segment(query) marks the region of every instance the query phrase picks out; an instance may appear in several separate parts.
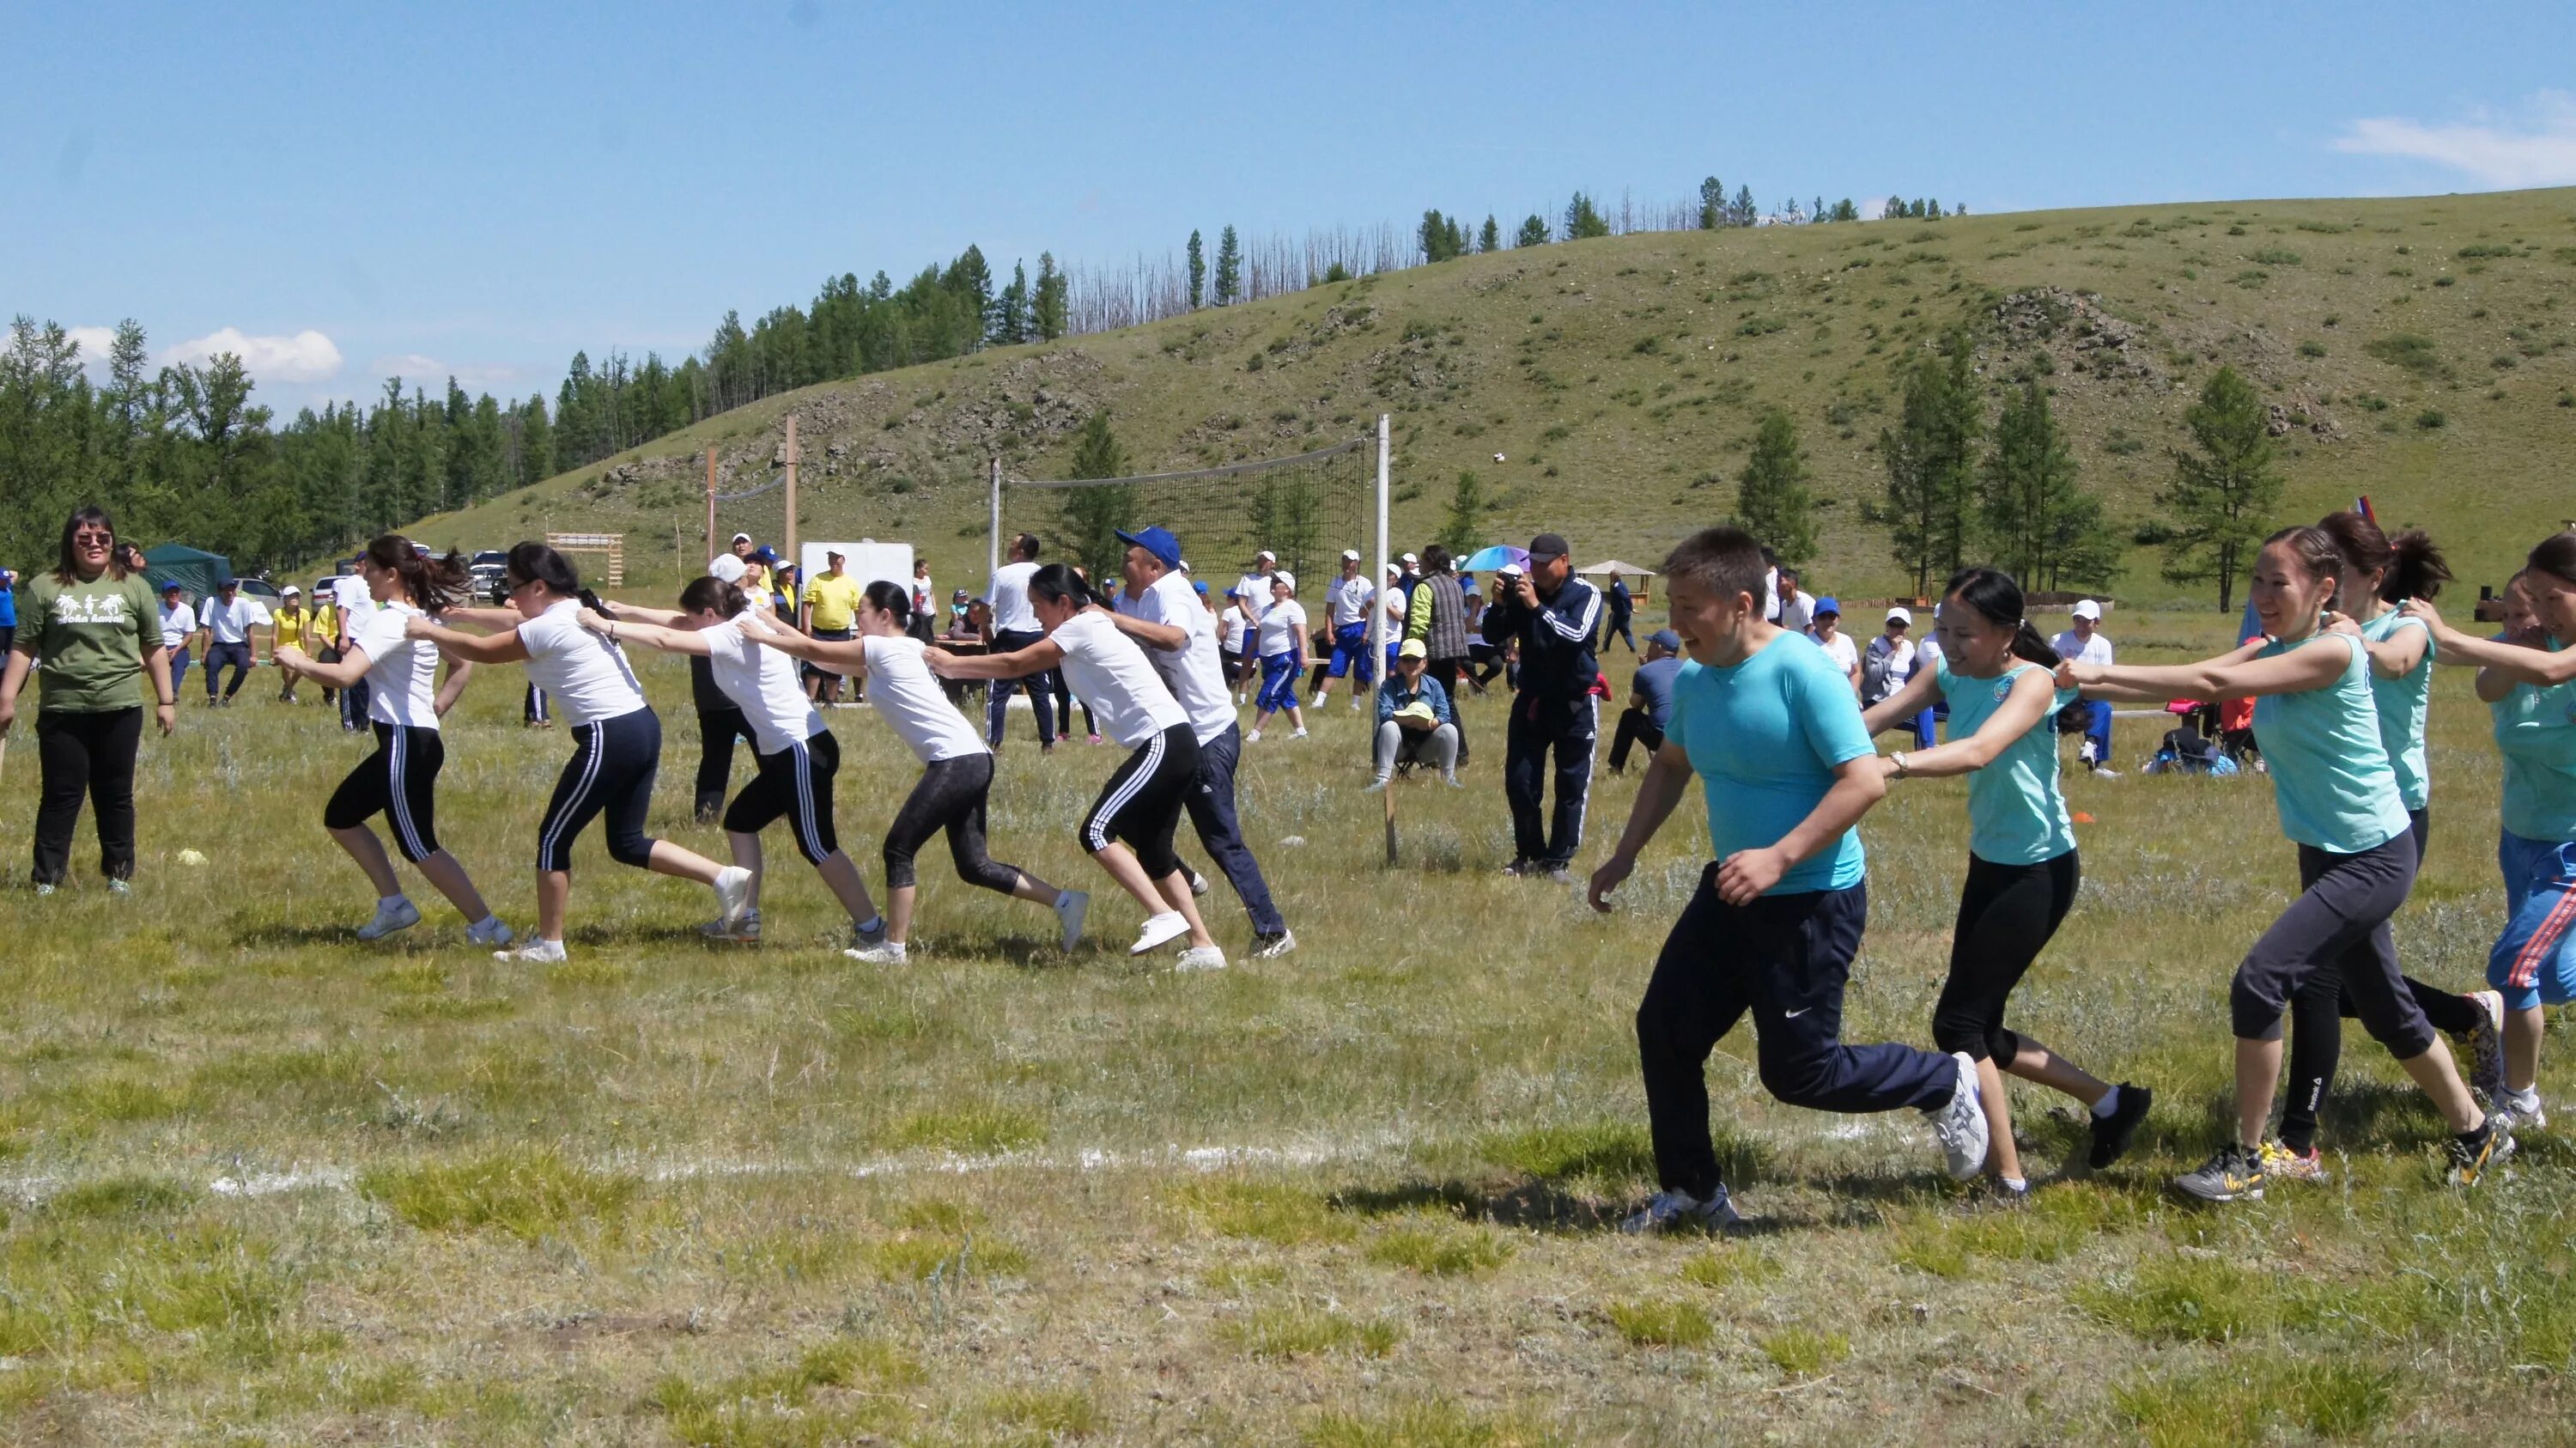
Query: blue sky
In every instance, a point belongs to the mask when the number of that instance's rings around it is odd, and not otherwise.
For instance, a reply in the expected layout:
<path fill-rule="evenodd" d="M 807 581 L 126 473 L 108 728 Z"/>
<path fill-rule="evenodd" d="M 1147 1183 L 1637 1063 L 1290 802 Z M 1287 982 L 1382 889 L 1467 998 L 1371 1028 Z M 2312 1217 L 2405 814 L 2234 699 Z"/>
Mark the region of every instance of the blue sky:
<path fill-rule="evenodd" d="M 819 0 L 742 5 L 140 5 L 1 2 L 0 310 L 96 329 L 132 315 L 169 356 L 242 350 L 273 406 L 372 393 L 387 370 L 510 393 L 552 392 L 574 349 L 690 352 L 725 312 L 806 301 L 826 274 L 910 273 L 976 242 L 1005 273 L 1013 258 L 1113 261 L 1231 223 L 1251 232 L 1416 219 L 1427 205 L 1475 216 L 1555 212 L 1569 191 L 1680 198 L 1712 171 L 1758 199 L 1928 194 L 1985 211 L 2174 200 L 2458 191 L 2576 182 L 2576 5 L 1732 5 L 866 6 Z"/>

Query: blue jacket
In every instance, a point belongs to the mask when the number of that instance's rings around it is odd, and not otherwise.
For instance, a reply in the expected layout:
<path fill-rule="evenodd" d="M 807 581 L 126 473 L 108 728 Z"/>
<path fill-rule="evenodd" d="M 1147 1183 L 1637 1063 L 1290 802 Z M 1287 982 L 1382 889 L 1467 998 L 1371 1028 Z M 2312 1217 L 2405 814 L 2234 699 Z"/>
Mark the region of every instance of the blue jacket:
<path fill-rule="evenodd" d="M 1599 677 L 1593 646 L 1601 622 L 1602 596 L 1599 590 L 1579 577 L 1569 577 L 1552 599 L 1542 596 L 1535 611 L 1521 604 L 1516 592 L 1499 591 L 1481 619 L 1485 641 L 1498 646 L 1516 636 L 1521 643 L 1518 691 L 1534 699 L 1556 702 L 1585 698 Z"/>
<path fill-rule="evenodd" d="M 1399 672 L 1383 682 L 1377 691 L 1376 722 L 1382 724 L 1388 722 L 1397 710 L 1419 700 L 1429 704 L 1436 719 L 1443 724 L 1454 724 L 1455 720 L 1450 702 L 1441 684 L 1426 672 L 1421 676 L 1418 689 L 1408 691 Z"/>

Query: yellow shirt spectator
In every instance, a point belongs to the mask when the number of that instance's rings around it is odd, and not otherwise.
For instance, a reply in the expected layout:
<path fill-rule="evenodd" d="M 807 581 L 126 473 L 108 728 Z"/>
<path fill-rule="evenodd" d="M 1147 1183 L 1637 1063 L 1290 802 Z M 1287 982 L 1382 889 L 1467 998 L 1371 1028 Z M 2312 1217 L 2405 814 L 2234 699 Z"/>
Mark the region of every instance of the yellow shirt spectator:
<path fill-rule="evenodd" d="M 280 607 L 272 612 L 273 648 L 296 647 L 311 653 L 315 648 L 313 629 L 314 618 L 310 611 L 300 607 Z"/>
<path fill-rule="evenodd" d="M 856 609 L 864 594 L 860 582 L 848 575 L 821 574 L 814 577 L 805 588 L 804 603 L 810 611 L 810 627 L 817 632 L 845 632 L 855 628 Z"/>

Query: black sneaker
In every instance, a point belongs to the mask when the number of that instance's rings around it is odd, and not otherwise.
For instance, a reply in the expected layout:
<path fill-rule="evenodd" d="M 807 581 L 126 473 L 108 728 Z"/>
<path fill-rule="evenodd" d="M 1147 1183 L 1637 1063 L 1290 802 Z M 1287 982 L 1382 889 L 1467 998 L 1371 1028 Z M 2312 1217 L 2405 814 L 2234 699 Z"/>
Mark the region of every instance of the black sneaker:
<path fill-rule="evenodd" d="M 2176 1179 L 2173 1184 L 2180 1191 L 2199 1200 L 2216 1203 L 2263 1199 L 2264 1174 L 2259 1154 L 2254 1150 L 2232 1143 L 2223 1147 L 2201 1168 Z"/>
<path fill-rule="evenodd" d="M 2117 1086 L 2118 1099 L 2110 1116 L 2091 1116 L 2091 1142 L 2087 1161 L 2092 1170 L 2107 1168 L 2128 1151 L 2138 1128 L 2147 1117 L 2152 1101 L 2152 1090 L 2124 1081 Z"/>
<path fill-rule="evenodd" d="M 2449 1163 L 2448 1181 L 2454 1186 L 2471 1187 L 2477 1185 L 2489 1171 L 2501 1165 L 2516 1149 L 2513 1137 L 2497 1120 L 2490 1118 L 2473 1133 L 2453 1136 L 2448 1143 Z"/>

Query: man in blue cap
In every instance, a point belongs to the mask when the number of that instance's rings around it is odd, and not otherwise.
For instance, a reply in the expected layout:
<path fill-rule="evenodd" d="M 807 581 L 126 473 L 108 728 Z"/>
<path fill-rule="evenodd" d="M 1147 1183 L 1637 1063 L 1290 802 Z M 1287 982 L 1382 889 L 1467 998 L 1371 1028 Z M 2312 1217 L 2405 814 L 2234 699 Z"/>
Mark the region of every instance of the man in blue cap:
<path fill-rule="evenodd" d="M 1256 860 L 1243 840 L 1235 805 L 1234 777 L 1242 742 L 1236 708 L 1220 663 L 1215 619 L 1186 575 L 1177 571 L 1182 556 L 1179 542 L 1166 528 L 1150 527 L 1116 534 L 1127 545 L 1113 618 L 1118 629 L 1138 641 L 1191 722 L 1201 752 L 1195 787 L 1184 799 L 1197 837 L 1240 898 L 1256 931 L 1253 958 L 1276 958 L 1296 949 L 1296 940 L 1274 903 Z"/>

